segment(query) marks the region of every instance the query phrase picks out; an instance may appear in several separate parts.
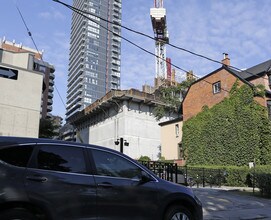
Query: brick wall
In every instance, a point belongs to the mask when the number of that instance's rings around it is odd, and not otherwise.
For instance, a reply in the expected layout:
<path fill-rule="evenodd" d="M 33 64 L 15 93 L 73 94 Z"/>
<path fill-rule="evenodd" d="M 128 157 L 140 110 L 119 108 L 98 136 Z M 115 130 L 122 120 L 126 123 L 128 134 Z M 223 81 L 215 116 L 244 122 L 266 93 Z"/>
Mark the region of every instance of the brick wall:
<path fill-rule="evenodd" d="M 187 95 L 184 100 L 183 105 L 183 120 L 185 121 L 202 111 L 202 107 L 206 105 L 210 108 L 216 104 L 222 101 L 225 97 L 229 96 L 229 92 L 235 82 L 236 82 L 237 78 L 226 70 L 225 69 L 221 69 L 192 85 L 189 90 Z M 219 81 L 221 82 L 221 92 L 216 94 L 213 93 L 213 84 Z M 240 85 L 244 84 L 240 80 Z"/>

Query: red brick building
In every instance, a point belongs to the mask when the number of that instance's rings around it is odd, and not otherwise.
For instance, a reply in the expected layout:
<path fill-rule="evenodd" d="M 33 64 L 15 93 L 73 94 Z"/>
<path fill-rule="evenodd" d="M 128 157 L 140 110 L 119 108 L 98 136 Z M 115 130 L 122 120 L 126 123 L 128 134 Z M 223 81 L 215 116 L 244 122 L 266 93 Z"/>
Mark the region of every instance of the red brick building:
<path fill-rule="evenodd" d="M 251 86 L 260 84 L 264 85 L 266 90 L 266 94 L 264 98 L 259 97 L 255 97 L 255 100 L 263 106 L 268 107 L 270 116 L 271 110 L 271 93 L 269 85 L 271 82 L 271 60 L 262 63 L 243 71 L 237 71 L 230 67 L 230 60 L 226 53 L 222 62 L 223 63 L 222 67 L 210 73 L 204 77 L 198 80 L 191 85 L 184 99 L 182 104 L 183 112 L 183 120 L 185 121 L 202 111 L 203 106 L 207 106 L 210 108 L 216 104 L 222 101 L 225 97 L 229 96 L 229 93 L 234 83 L 239 79 L 239 85 L 246 84 Z"/>

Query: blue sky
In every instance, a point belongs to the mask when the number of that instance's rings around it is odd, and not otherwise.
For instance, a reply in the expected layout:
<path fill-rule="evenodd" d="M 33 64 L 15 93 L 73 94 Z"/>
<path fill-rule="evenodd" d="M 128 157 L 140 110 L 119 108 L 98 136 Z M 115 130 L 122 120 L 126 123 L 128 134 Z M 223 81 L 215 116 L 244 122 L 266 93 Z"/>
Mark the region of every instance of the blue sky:
<path fill-rule="evenodd" d="M 228 53 L 231 60 L 231 65 L 240 68 L 247 68 L 265 61 L 271 59 L 271 27 L 270 0 L 248 0 L 244 1 L 236 0 L 164 0 L 164 6 L 167 11 L 167 24 L 171 43 L 178 46 L 220 61 L 224 52 Z M 68 69 L 71 11 L 63 6 L 51 0 L 1 0 L 0 13 L 0 38 L 4 37 L 10 41 L 15 41 L 29 47 L 35 48 L 25 28 L 16 8 L 16 3 L 21 11 L 39 49 L 44 51 L 44 60 L 55 66 L 55 83 L 65 104 L 66 101 L 66 90 Z M 121 83 L 121 89 L 135 88 L 140 90 L 143 84 L 152 84 L 155 73 L 154 57 L 123 41 L 122 40 Z M 150 18 L 150 9 L 153 5 L 153 0 L 122 0 L 122 24 L 131 28 L 147 34 L 153 36 Z M 203 76 L 220 67 L 220 65 L 179 50 L 167 46 L 167 56 L 171 58 L 174 64 L 186 70 L 193 70 L 195 75 Z M 154 41 L 123 30 L 123 36 L 154 53 Z M 53 114 L 65 117 L 65 107 L 56 91 L 54 97 Z M 177 74 L 180 79 L 185 73 L 178 70 Z M 66 3 L 72 4 L 72 0 L 62 0 Z"/>

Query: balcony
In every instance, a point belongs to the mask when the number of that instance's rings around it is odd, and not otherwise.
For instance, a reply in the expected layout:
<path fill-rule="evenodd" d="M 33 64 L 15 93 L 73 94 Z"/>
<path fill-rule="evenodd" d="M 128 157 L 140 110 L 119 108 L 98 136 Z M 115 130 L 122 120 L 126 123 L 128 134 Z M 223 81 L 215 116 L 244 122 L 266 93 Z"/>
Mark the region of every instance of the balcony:
<path fill-rule="evenodd" d="M 121 7 L 121 3 L 114 2 L 114 6 L 118 8 L 118 11 Z"/>
<path fill-rule="evenodd" d="M 53 98 L 53 96 L 54 96 L 52 92 L 48 92 L 48 96 L 49 98 Z"/>
<path fill-rule="evenodd" d="M 113 53 L 112 52 L 111 57 L 115 59 L 120 60 L 120 55 L 115 53 Z"/>
<path fill-rule="evenodd" d="M 118 77 L 119 79 L 120 75 L 120 72 L 112 71 L 111 76 L 116 77 Z"/>
<path fill-rule="evenodd" d="M 50 73 L 49 77 L 50 76 L 49 78 L 51 79 L 55 79 L 55 74 L 54 73 Z"/>
<path fill-rule="evenodd" d="M 120 42 L 121 41 L 120 37 L 115 36 L 113 35 L 112 39 L 114 40 L 112 41 Z"/>
<path fill-rule="evenodd" d="M 54 104 L 53 103 L 53 99 L 52 98 L 48 98 L 47 103 L 50 105 Z"/>
<path fill-rule="evenodd" d="M 49 79 L 49 85 L 52 86 L 54 85 L 54 80 L 53 79 Z"/>
<path fill-rule="evenodd" d="M 52 111 L 52 107 L 53 106 L 49 105 L 47 107 L 47 112 L 51 112 Z"/>
<path fill-rule="evenodd" d="M 120 25 L 121 24 L 121 20 L 119 19 L 113 18 L 113 20 L 112 20 L 114 24 Z"/>
<path fill-rule="evenodd" d="M 111 68 L 113 70 L 121 72 L 120 71 L 120 67 L 118 66 L 112 65 Z"/>

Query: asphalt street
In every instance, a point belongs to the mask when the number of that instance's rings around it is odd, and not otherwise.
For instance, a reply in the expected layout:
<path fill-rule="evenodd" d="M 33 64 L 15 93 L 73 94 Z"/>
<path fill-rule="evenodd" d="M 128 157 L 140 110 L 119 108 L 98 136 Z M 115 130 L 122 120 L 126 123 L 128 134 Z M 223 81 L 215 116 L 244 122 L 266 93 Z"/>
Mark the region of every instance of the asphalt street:
<path fill-rule="evenodd" d="M 203 203 L 204 220 L 243 220 L 266 219 L 264 220 L 271 219 L 271 199 L 267 199 L 253 196 L 246 195 L 236 192 L 241 189 L 237 189 L 227 188 L 222 187 L 220 188 L 193 188 L 193 190 Z"/>

